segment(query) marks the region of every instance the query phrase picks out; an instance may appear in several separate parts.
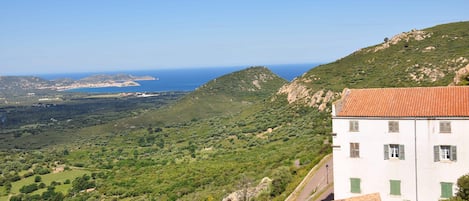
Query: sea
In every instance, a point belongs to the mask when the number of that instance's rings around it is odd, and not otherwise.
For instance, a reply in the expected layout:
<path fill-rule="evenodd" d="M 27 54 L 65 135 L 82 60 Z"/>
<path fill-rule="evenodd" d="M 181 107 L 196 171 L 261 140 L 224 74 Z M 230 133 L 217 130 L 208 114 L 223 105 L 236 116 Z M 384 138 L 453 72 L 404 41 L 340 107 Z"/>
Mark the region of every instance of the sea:
<path fill-rule="evenodd" d="M 141 92 L 145 93 L 175 91 L 192 91 L 206 83 L 214 79 L 229 73 L 245 69 L 247 66 L 230 66 L 228 67 L 209 67 L 189 68 L 167 69 L 144 70 L 126 71 L 77 73 L 61 74 L 46 74 L 36 75 L 45 79 L 52 80 L 63 78 L 70 78 L 76 80 L 93 75 L 102 74 L 121 74 L 119 73 L 130 74 L 136 76 L 152 76 L 158 79 L 156 80 L 135 81 L 141 86 L 120 87 L 85 88 L 83 88 L 68 90 L 70 92 L 101 93 L 120 93 Z M 306 64 L 286 64 L 266 65 L 272 72 L 289 81 L 290 81 L 322 63 L 308 63 Z"/>

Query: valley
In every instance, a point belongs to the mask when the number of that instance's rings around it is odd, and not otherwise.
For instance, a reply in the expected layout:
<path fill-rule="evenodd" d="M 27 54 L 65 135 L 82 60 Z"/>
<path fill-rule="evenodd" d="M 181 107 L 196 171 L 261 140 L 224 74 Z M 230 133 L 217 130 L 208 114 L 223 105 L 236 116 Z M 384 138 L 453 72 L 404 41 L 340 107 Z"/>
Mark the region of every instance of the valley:
<path fill-rule="evenodd" d="M 234 191 L 243 192 L 258 185 L 265 177 L 269 178 L 268 189 L 250 197 L 253 200 L 285 200 L 311 169 L 325 156 L 331 153 L 331 104 L 339 98 L 343 88 L 361 88 L 466 85 L 468 73 L 462 70 L 469 66 L 469 21 L 441 25 L 418 31 L 412 30 L 375 46 L 364 48 L 334 62 L 316 67 L 291 82 L 286 81 L 263 66 L 251 67 L 219 77 L 190 92 L 166 92 L 153 97 L 89 97 L 85 94 L 60 94 L 64 101 L 47 103 L 30 103 L 19 106 L 3 106 L 0 113 L 5 120 L 1 124 L 0 200 L 39 200 L 53 197 L 64 200 L 221 200 Z M 53 173 L 58 169 L 64 169 L 59 173 Z M 42 181 L 34 181 L 38 175 Z"/>

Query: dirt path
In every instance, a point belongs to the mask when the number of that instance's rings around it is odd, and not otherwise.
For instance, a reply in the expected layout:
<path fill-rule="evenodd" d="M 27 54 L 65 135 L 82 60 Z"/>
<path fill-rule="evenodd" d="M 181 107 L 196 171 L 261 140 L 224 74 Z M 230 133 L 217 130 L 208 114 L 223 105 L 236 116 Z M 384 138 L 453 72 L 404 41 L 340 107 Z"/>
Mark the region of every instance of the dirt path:
<path fill-rule="evenodd" d="M 286 200 L 287 201 L 326 201 L 333 200 L 333 171 L 332 155 L 328 155 L 322 159 L 308 174 L 305 178 L 295 190 Z"/>

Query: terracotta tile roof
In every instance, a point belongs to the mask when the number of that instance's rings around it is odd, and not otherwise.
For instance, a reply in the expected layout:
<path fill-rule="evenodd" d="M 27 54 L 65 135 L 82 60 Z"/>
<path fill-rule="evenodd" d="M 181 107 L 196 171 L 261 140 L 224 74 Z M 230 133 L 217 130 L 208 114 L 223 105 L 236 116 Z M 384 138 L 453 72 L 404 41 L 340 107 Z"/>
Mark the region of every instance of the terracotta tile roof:
<path fill-rule="evenodd" d="M 379 193 L 372 193 L 374 194 L 369 194 L 353 197 L 344 199 L 336 200 L 334 201 L 381 201 Z"/>
<path fill-rule="evenodd" d="M 363 89 L 345 89 L 342 95 L 342 99 L 334 103 L 336 116 L 351 117 L 469 117 L 469 87 L 463 86 L 459 87 L 428 87 L 406 88 L 385 88 Z"/>

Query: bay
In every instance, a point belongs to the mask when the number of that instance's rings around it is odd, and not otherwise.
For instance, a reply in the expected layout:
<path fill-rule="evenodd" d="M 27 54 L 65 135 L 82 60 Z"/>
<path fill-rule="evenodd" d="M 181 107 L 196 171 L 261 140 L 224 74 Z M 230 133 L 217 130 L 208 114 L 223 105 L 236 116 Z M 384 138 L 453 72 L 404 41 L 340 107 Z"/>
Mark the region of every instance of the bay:
<path fill-rule="evenodd" d="M 233 66 L 229 67 L 216 67 L 172 69 L 141 70 L 131 71 L 97 72 L 64 74 L 51 74 L 37 75 L 45 79 L 51 80 L 63 78 L 70 78 L 75 80 L 98 74 L 117 74 L 121 73 L 134 75 L 137 76 L 144 76 L 146 75 L 158 78 L 157 80 L 137 81 L 141 86 L 121 87 L 84 88 L 73 89 L 67 91 L 74 92 L 99 93 L 117 93 L 140 92 L 153 92 L 176 91 L 192 91 L 211 80 L 226 74 L 248 68 L 245 66 Z M 308 64 L 283 64 L 271 65 L 265 66 L 273 72 L 286 80 L 291 81 L 296 77 L 300 76 L 304 73 L 321 64 L 317 63 L 312 63 Z"/>

